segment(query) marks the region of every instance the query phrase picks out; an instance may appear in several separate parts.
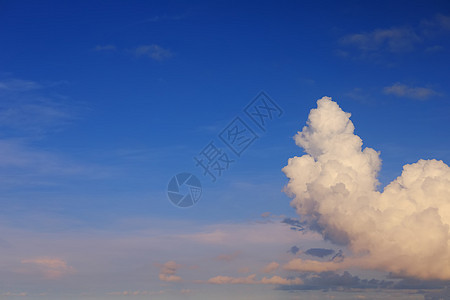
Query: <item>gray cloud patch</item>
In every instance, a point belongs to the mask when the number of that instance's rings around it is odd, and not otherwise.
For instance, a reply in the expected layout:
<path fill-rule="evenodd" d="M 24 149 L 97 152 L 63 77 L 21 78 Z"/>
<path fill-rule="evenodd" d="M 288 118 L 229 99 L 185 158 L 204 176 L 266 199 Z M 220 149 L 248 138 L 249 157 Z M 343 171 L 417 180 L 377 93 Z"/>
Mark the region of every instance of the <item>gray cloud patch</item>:
<path fill-rule="evenodd" d="M 333 254 L 335 253 L 335 251 L 331 249 L 317 248 L 311 248 L 306 251 L 305 250 L 305 254 L 322 258 Z"/>
<path fill-rule="evenodd" d="M 296 246 L 295 245 L 291 247 L 289 251 L 288 249 L 288 253 L 290 253 L 294 254 L 294 255 L 298 253 L 300 249 Z"/>
<path fill-rule="evenodd" d="M 331 271 L 329 272 L 324 272 L 312 275 L 312 273 L 305 273 L 299 277 L 303 280 L 304 284 L 300 285 L 285 285 L 276 287 L 279 290 L 312 290 L 335 291 L 348 291 L 358 289 L 368 289 L 401 290 L 410 290 L 414 293 L 424 295 L 426 300 L 445 299 L 450 299 L 450 291 L 447 287 L 450 285 L 450 281 L 430 280 L 424 280 L 409 278 L 387 280 L 367 279 L 363 279 L 346 271 L 342 275 Z"/>
<path fill-rule="evenodd" d="M 291 218 L 286 218 L 280 223 L 284 223 L 290 225 L 291 225 L 291 227 L 290 229 L 298 231 L 301 231 L 305 229 L 304 227 L 305 223 L 304 222 L 300 222 L 299 220 Z"/>

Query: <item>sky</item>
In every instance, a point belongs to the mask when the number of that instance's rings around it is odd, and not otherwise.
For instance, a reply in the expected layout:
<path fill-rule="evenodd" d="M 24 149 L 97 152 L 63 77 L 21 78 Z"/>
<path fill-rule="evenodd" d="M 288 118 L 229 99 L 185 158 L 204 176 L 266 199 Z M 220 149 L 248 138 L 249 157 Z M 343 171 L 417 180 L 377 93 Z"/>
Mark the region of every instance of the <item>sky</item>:
<path fill-rule="evenodd" d="M 0 299 L 354 299 L 450 299 L 450 81 L 450 4 L 446 1 L 84 1 L 0 1 Z"/>

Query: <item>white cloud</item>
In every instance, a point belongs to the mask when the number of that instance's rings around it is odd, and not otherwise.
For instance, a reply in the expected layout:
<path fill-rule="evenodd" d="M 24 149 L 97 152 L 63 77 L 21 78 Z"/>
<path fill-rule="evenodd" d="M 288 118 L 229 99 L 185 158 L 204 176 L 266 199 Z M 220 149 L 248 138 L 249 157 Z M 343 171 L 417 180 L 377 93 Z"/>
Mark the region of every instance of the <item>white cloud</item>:
<path fill-rule="evenodd" d="M 352 34 L 345 36 L 341 39 L 341 43 L 345 45 L 352 45 L 364 52 L 369 52 L 382 50 L 386 50 L 392 52 L 404 52 L 413 50 L 415 45 L 423 40 L 415 33 L 414 29 L 408 28 L 391 28 L 389 29 L 377 29 L 373 31 L 364 33 Z"/>
<path fill-rule="evenodd" d="M 0 91 L 21 92 L 23 92 L 43 88 L 41 87 L 43 86 L 36 82 L 28 80 L 17 79 L 11 78 L 13 79 L 9 79 L 1 81 L 0 82 Z"/>
<path fill-rule="evenodd" d="M 353 47 L 360 51 L 362 57 L 374 58 L 378 54 L 383 52 L 400 53 L 416 50 L 420 44 L 425 44 L 424 50 L 429 49 L 431 45 L 428 44 L 439 37 L 447 34 L 450 29 L 450 17 L 438 13 L 434 18 L 423 20 L 415 26 L 400 26 L 388 28 L 378 28 L 371 31 L 350 34 L 343 36 L 340 40 L 341 45 L 346 46 Z M 344 57 L 348 57 L 350 53 L 339 48 L 337 54 Z"/>
<path fill-rule="evenodd" d="M 420 160 L 416 163 L 404 166 L 402 174 L 380 192 L 376 189 L 378 185 L 377 175 L 382 163 L 378 153 L 370 148 L 362 148 L 362 139 L 354 134 L 354 127 L 350 119 L 350 114 L 342 111 L 340 107 L 327 96 L 317 101 L 318 108 L 311 110 L 307 124 L 295 137 L 296 144 L 304 149 L 307 154 L 289 159 L 288 164 L 283 171 L 290 180 L 285 191 L 294 197 L 291 204 L 301 216 L 317 229 L 326 238 L 336 243 L 347 245 L 354 255 L 340 262 L 318 262 L 299 260 L 294 260 L 285 267 L 291 270 L 306 271 L 335 270 L 351 266 L 388 271 L 397 274 L 425 279 L 450 279 L 450 183 L 450 168 L 440 160 Z"/>
<path fill-rule="evenodd" d="M 145 45 L 137 47 L 134 52 L 138 56 L 147 56 L 157 61 L 161 61 L 169 58 L 173 56 L 173 54 L 171 51 L 160 46 L 155 44 L 151 44 L 153 45 Z"/>
<path fill-rule="evenodd" d="M 398 83 L 396 83 L 391 86 L 386 87 L 382 90 L 386 94 L 393 95 L 399 97 L 404 97 L 421 100 L 425 100 L 428 99 L 433 96 L 438 95 L 438 93 L 432 89 L 423 87 L 411 87 L 404 84 Z"/>

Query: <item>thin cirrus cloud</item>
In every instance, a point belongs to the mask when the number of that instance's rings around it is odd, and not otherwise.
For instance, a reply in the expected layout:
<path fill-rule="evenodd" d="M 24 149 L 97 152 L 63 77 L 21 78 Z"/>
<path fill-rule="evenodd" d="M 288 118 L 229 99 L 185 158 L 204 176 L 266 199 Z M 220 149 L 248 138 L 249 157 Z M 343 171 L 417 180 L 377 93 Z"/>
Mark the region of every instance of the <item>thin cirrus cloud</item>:
<path fill-rule="evenodd" d="M 280 285 L 299 285 L 303 283 L 302 279 L 298 278 L 288 279 L 290 278 L 284 278 L 277 275 L 270 277 L 264 277 L 260 279 L 261 280 L 256 279 L 256 274 L 253 274 L 246 277 L 219 276 L 213 277 L 207 280 L 207 283 L 214 284 L 257 284 Z"/>
<path fill-rule="evenodd" d="M 15 78 L 11 78 L 9 79 L 0 81 L 0 91 L 8 91 L 21 92 L 33 90 L 42 88 L 43 86 L 40 84 L 36 82 L 28 80 L 24 80 Z"/>
<path fill-rule="evenodd" d="M 4 179 L 0 182 L 0 187 L 8 186 L 49 184 L 49 177 L 56 175 L 71 175 L 90 174 L 96 176 L 106 174 L 96 166 L 89 166 L 73 161 L 59 153 L 52 152 L 47 149 L 41 149 L 33 143 L 37 138 L 46 138 L 55 132 L 60 132 L 73 123 L 86 111 L 85 105 L 75 101 L 69 101 L 67 97 L 59 93 L 59 89 L 66 85 L 66 81 L 40 82 L 16 78 L 8 78 L 0 80 L 0 126 L 3 136 L 0 140 L 0 175 Z"/>
<path fill-rule="evenodd" d="M 229 262 L 234 260 L 242 253 L 239 251 L 235 251 L 229 254 L 221 254 L 216 257 L 215 260 Z"/>
<path fill-rule="evenodd" d="M 111 44 L 106 44 L 108 45 L 96 45 L 98 46 L 94 47 L 94 51 L 113 51 L 117 50 L 116 46 Z"/>
<path fill-rule="evenodd" d="M 373 57 L 373 54 L 385 52 L 394 53 L 402 53 L 416 50 L 418 46 L 424 44 L 426 52 L 443 50 L 443 46 L 434 44 L 437 38 L 447 34 L 450 30 L 450 17 L 438 13 L 434 18 L 423 20 L 415 26 L 399 26 L 388 28 L 378 28 L 371 31 L 348 34 L 339 39 L 339 43 L 345 47 L 352 47 L 358 50 L 362 57 Z M 348 56 L 350 48 L 347 50 L 340 50 L 337 52 L 343 56 Z"/>
<path fill-rule="evenodd" d="M 166 60 L 170 58 L 175 54 L 169 49 L 156 44 L 150 44 L 148 45 L 141 45 L 130 50 L 124 51 L 132 54 L 137 57 L 147 57 L 160 62 Z M 94 51 L 101 52 L 111 52 L 120 51 L 117 46 L 110 44 L 105 45 L 98 45 L 93 48 Z"/>
<path fill-rule="evenodd" d="M 57 258 L 48 258 L 44 257 L 44 258 L 25 259 L 20 262 L 27 267 L 26 272 L 37 273 L 43 276 L 48 279 L 57 279 L 63 276 L 74 273 L 75 269 L 71 266 L 67 264 L 65 260 Z"/>
<path fill-rule="evenodd" d="M 351 45 L 356 47 L 363 52 L 369 52 L 381 50 L 386 50 L 390 52 L 403 52 L 413 50 L 415 45 L 423 40 L 421 38 L 412 28 L 391 28 L 389 29 L 377 29 L 371 32 L 353 34 L 345 36 L 340 40 L 341 44 L 346 45 Z"/>
<path fill-rule="evenodd" d="M 450 260 L 450 241 L 450 167 L 440 160 L 422 160 L 404 166 L 402 174 L 385 187 L 383 193 L 377 190 L 378 182 L 377 175 L 381 167 L 379 153 L 369 147 L 362 149 L 362 139 L 354 133 L 354 126 L 350 119 L 350 114 L 345 112 L 327 96 L 317 101 L 318 107 L 310 112 L 307 124 L 295 137 L 296 144 L 304 149 L 307 154 L 289 159 L 288 164 L 283 171 L 290 180 L 285 190 L 293 199 L 291 204 L 312 229 L 321 233 L 323 237 L 337 244 L 346 245 L 353 254 L 341 260 L 326 262 L 296 258 L 287 263 L 283 268 L 291 271 L 316 272 L 344 270 L 352 267 L 390 272 L 404 277 L 408 276 L 423 279 L 450 280 L 450 270 L 447 265 Z"/>
<path fill-rule="evenodd" d="M 146 56 L 154 60 L 158 61 L 162 61 L 167 59 L 173 56 L 173 53 L 168 49 L 167 49 L 155 44 L 150 44 L 152 45 L 144 45 L 137 47 L 134 51 L 135 55 L 138 57 Z"/>
<path fill-rule="evenodd" d="M 427 100 L 434 96 L 440 95 L 434 90 L 430 88 L 422 87 L 414 87 L 410 86 L 400 83 L 396 83 L 391 86 L 383 87 L 383 93 L 388 95 L 392 95 L 398 97 L 402 97 L 419 100 Z"/>
<path fill-rule="evenodd" d="M 66 82 L 62 81 L 42 83 L 30 80 L 26 80 L 17 78 L 9 78 L 0 81 L 0 96 L 2 100 L 0 104 L 0 127 L 4 127 L 3 130 L 11 130 L 35 134 L 41 134 L 51 130 L 57 130 L 75 120 L 81 110 L 81 105 L 72 103 L 69 104 L 66 97 L 55 92 L 55 87 L 65 86 Z"/>
<path fill-rule="evenodd" d="M 141 291 L 129 291 L 111 292 L 107 293 L 108 296 L 155 296 L 164 294 L 166 292 L 163 290 L 155 291 L 151 291 L 143 290 Z"/>

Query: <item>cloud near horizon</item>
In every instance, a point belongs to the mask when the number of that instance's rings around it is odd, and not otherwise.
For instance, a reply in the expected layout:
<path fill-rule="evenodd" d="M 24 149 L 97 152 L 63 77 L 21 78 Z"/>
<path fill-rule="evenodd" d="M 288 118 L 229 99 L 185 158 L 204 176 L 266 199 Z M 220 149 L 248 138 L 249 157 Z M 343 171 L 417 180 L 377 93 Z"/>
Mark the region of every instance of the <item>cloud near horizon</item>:
<path fill-rule="evenodd" d="M 259 284 L 282 285 L 298 285 L 303 284 L 302 279 L 298 278 L 290 279 L 281 277 L 276 275 L 271 277 L 264 277 L 260 280 L 255 279 L 256 275 L 257 274 L 253 274 L 246 277 L 217 276 L 207 280 L 207 283 L 214 284 Z"/>
<path fill-rule="evenodd" d="M 426 279 L 450 279 L 450 191 L 450 168 L 444 162 L 436 160 L 420 160 L 416 163 L 405 165 L 402 174 L 385 187 L 383 192 L 379 192 L 377 176 L 381 166 L 379 155 L 375 150 L 367 147 L 363 149 L 361 138 L 354 134 L 354 126 L 350 119 L 350 113 L 346 113 L 328 96 L 317 101 L 318 108 L 311 110 L 306 126 L 295 137 L 296 144 L 304 149 L 306 154 L 300 157 L 291 157 L 283 171 L 290 180 L 284 191 L 293 197 L 291 204 L 310 228 L 321 233 L 324 238 L 341 245 L 347 245 L 353 254 L 340 262 L 323 262 L 311 260 L 293 259 L 283 267 L 288 270 L 317 272 L 342 270 L 352 267 L 380 270 L 400 275 Z"/>

